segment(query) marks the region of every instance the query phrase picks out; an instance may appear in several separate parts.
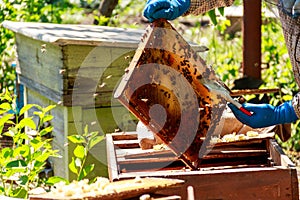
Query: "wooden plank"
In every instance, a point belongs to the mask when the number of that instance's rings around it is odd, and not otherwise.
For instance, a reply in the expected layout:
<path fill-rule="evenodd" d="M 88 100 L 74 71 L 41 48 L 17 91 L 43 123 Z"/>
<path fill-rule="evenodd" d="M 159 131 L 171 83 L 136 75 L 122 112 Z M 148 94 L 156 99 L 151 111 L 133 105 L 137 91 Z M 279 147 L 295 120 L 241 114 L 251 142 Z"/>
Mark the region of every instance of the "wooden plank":
<path fill-rule="evenodd" d="M 235 90 L 231 90 L 231 94 L 229 95 L 234 96 L 240 96 L 250 94 L 265 94 L 276 93 L 280 91 L 280 89 L 279 88 L 276 88 L 272 89 L 249 89 Z"/>
<path fill-rule="evenodd" d="M 48 23 L 26 22 L 15 22 L 7 20 L 1 23 L 2 26 L 16 33 L 18 33 L 40 41 L 51 43 L 58 45 L 86 45 L 107 47 L 130 48 L 137 48 L 144 30 L 103 26 L 99 26 L 78 24 L 60 24 Z M 191 46 L 197 51 L 202 52 L 207 50 L 207 48 L 191 42 Z"/>
<path fill-rule="evenodd" d="M 137 140 L 128 140 L 124 141 L 114 141 L 114 145 L 115 145 L 119 148 L 123 149 L 128 148 L 139 148 L 139 145 Z"/>
<path fill-rule="evenodd" d="M 106 140 L 107 156 L 108 160 L 107 160 L 109 168 L 108 166 L 108 169 L 109 177 L 111 181 L 118 180 L 118 174 L 119 169 L 118 168 L 116 156 L 115 151 L 113 139 L 111 134 L 107 134 L 106 136 Z"/>
<path fill-rule="evenodd" d="M 112 136 L 114 141 L 119 140 L 137 140 L 138 138 L 137 133 L 135 132 L 121 132 L 119 133 L 113 133 Z"/>
<path fill-rule="evenodd" d="M 36 84 L 40 84 L 46 86 L 51 86 L 52 90 L 59 92 L 63 90 L 62 74 L 60 74 L 60 70 L 63 69 L 62 53 L 61 48 L 52 44 L 32 39 L 28 37 L 18 34 L 16 34 L 17 49 L 19 65 L 18 69 L 18 73 L 22 74 L 23 77 L 34 80 Z"/>
<path fill-rule="evenodd" d="M 109 133 L 115 132 L 117 129 L 125 131 L 132 131 L 136 129 L 136 120 L 128 110 L 122 106 L 113 106 L 111 107 L 101 107 L 97 108 L 93 107 L 83 107 L 82 110 L 82 119 L 84 124 L 88 124 L 90 126 L 90 130 L 93 131 L 98 131 L 104 134 Z"/>
<path fill-rule="evenodd" d="M 150 149 L 149 151 L 147 150 L 141 150 L 144 151 L 140 153 L 136 153 L 138 151 L 134 151 L 136 152 L 132 154 L 130 154 L 124 155 L 125 160 L 126 159 L 143 158 L 162 157 L 175 157 L 174 153 L 170 150 L 154 150 Z M 118 152 L 117 154 L 119 155 Z"/>
<path fill-rule="evenodd" d="M 245 199 L 249 200 L 256 199 L 271 199 L 284 200 L 291 199 L 292 188 L 289 182 L 290 178 L 290 170 L 262 171 L 264 170 L 253 171 L 255 170 L 244 173 L 226 173 L 225 171 L 223 175 L 217 174 L 203 175 L 200 177 L 196 176 L 192 176 L 186 177 L 187 185 L 193 185 L 196 192 L 194 197 L 199 200 L 206 199 L 228 199 L 232 200 L 239 199 Z"/>
<path fill-rule="evenodd" d="M 85 69 L 86 68 L 96 67 L 101 68 L 106 68 L 109 66 L 115 67 L 118 66 L 129 65 L 130 58 L 134 55 L 136 48 L 109 47 L 96 46 L 80 45 L 63 45 L 64 59 L 64 63 L 67 69 L 73 70 L 81 68 Z M 95 73 L 99 73 L 96 70 Z M 77 49 L 80 48 L 80 51 Z"/>
<path fill-rule="evenodd" d="M 140 40 L 143 30 L 129 29 L 111 27 L 103 26 L 99 26 L 76 24 L 77 25 L 67 24 L 39 23 L 33 22 L 19 22 L 5 21 L 1 24 L 6 28 L 12 30 L 13 32 L 22 34 L 37 40 L 40 40 L 45 42 L 54 43 L 60 45 L 75 44 L 82 45 L 105 46 L 128 47 L 132 48 L 136 48 Z"/>
<path fill-rule="evenodd" d="M 154 158 L 137 158 L 133 159 L 123 158 L 119 157 L 118 160 L 118 164 L 123 165 L 127 165 L 131 164 L 135 165 L 140 164 L 147 164 L 152 163 L 150 164 L 156 163 L 173 162 L 178 161 L 178 158 L 174 157 L 170 157 Z"/>
<path fill-rule="evenodd" d="M 54 102 L 59 104 L 62 103 L 62 96 L 60 93 L 53 90 L 45 86 L 38 83 L 33 80 L 28 78 L 21 75 L 19 77 L 21 83 L 32 90 L 33 90 L 46 97 L 50 100 Z"/>
<path fill-rule="evenodd" d="M 251 77 L 261 79 L 261 26 L 262 22 L 261 9 L 261 0 L 244 0 L 243 3 L 244 12 L 243 23 L 243 64 L 242 62 L 243 68 L 243 75 L 247 77 Z"/>
<path fill-rule="evenodd" d="M 299 199 L 299 182 L 296 168 L 292 168 L 294 169 L 291 169 L 291 179 L 292 195 L 292 199 Z"/>
<path fill-rule="evenodd" d="M 102 107 L 117 106 L 121 104 L 112 98 L 112 91 L 109 92 L 105 92 L 97 93 L 99 92 L 93 93 L 95 92 L 85 93 L 80 93 L 74 92 L 71 94 L 64 94 L 63 96 L 63 100 L 62 102 L 64 106 L 76 106 L 91 107 L 95 106 L 98 107 Z"/>
<path fill-rule="evenodd" d="M 68 148 L 67 146 L 63 146 L 63 147 L 59 144 L 57 142 L 53 142 L 53 149 L 58 150 L 59 150 L 58 154 L 62 156 L 59 158 L 55 158 L 57 157 L 50 158 L 50 162 L 51 161 L 55 176 L 63 177 L 64 178 L 69 179 L 69 170 L 68 165 L 69 159 Z"/>
<path fill-rule="evenodd" d="M 155 171 L 138 172 L 119 174 L 120 179 L 139 176 L 142 177 L 146 176 L 147 177 L 158 177 L 179 178 L 186 181 L 184 186 L 174 190 L 163 191 L 157 194 L 171 195 L 180 195 L 184 200 L 186 197 L 186 190 L 187 186 L 193 186 L 195 191 L 195 198 L 198 200 L 219 199 L 228 200 L 238 200 L 242 199 L 253 200 L 261 199 L 288 200 L 295 200 L 299 196 L 292 196 L 296 186 L 291 185 L 291 169 L 281 169 L 265 167 L 258 167 L 256 168 L 226 169 L 222 170 L 196 171 Z"/>
<path fill-rule="evenodd" d="M 295 167 L 295 165 L 288 157 L 283 151 L 276 141 L 271 139 L 269 141 L 268 150 L 270 153 L 270 155 L 275 166 L 293 167 Z"/>
<path fill-rule="evenodd" d="M 261 151 L 260 150 L 256 151 L 234 151 L 226 153 L 216 154 L 209 154 L 203 157 L 204 160 L 214 159 L 218 159 L 235 158 L 239 158 L 241 157 L 246 158 L 260 156 L 266 156 L 269 154 L 265 151 Z"/>

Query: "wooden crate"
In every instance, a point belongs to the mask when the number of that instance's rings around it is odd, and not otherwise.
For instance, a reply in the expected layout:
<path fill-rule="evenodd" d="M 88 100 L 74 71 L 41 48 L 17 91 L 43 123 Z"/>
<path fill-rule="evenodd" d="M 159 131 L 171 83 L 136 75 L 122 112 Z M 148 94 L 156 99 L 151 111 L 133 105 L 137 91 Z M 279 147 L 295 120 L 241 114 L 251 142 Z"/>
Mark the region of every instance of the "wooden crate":
<path fill-rule="evenodd" d="M 54 135 L 53 147 L 60 151 L 62 158 L 52 160 L 55 175 L 61 176 L 65 178 L 75 178 L 69 173 L 68 164 L 72 156 L 73 145 L 66 146 L 67 140 L 67 136 L 78 133 L 82 133 L 85 125 L 89 125 L 90 131 L 97 131 L 101 134 L 108 132 L 113 132 L 116 128 L 135 129 L 134 117 L 112 97 L 112 92 L 122 75 L 137 47 L 143 31 L 139 30 L 83 25 L 66 25 L 35 23 L 26 23 L 5 21 L 2 25 L 7 28 L 15 32 L 18 58 L 17 72 L 21 83 L 25 86 L 24 95 L 25 104 L 29 104 L 34 103 L 42 106 L 57 105 L 51 112 L 54 117 L 51 123 L 54 127 L 53 135 Z M 94 162 L 96 165 L 93 176 L 97 175 L 102 176 L 107 176 L 105 142 L 96 146 L 89 162 Z"/>
<path fill-rule="evenodd" d="M 216 199 L 229 200 L 239 199 L 255 200 L 259 199 L 298 200 L 299 196 L 297 172 L 293 164 L 283 152 L 274 139 L 267 139 L 257 143 L 252 143 L 242 146 L 230 146 L 219 148 L 214 148 L 204 159 L 203 164 L 200 170 L 194 171 L 188 170 L 186 166 L 168 150 L 155 151 L 153 150 L 140 150 L 136 132 L 129 132 L 127 133 L 115 133 L 107 136 L 107 147 L 109 167 L 109 176 L 112 181 L 132 178 L 137 176 L 144 177 L 165 177 L 182 179 L 186 181 L 185 185 L 180 188 L 165 190 L 158 193 L 166 195 L 179 195 L 185 200 L 187 196 L 187 186 L 193 186 L 195 193 L 195 199 L 200 200 Z"/>
<path fill-rule="evenodd" d="M 82 133 L 85 125 L 89 125 L 91 131 L 98 131 L 102 134 L 114 132 L 116 128 L 124 130 L 135 130 L 136 120 L 127 109 L 122 106 L 117 100 L 113 99 L 112 94 L 122 76 L 137 48 L 144 30 L 125 29 L 90 25 L 64 25 L 45 23 L 27 23 L 6 21 L 1 24 L 6 28 L 15 32 L 17 47 L 18 61 L 17 70 L 20 81 L 25 87 L 25 95 L 24 100 L 26 104 L 34 103 L 42 106 L 46 106 L 56 104 L 56 108 L 50 112 L 54 117 L 52 124 L 54 127 L 54 146 L 60 151 L 62 158 L 53 160 L 54 174 L 60 176 L 72 179 L 73 177 L 69 172 L 68 167 L 72 154 L 72 146 L 66 146 L 67 140 L 67 136 L 77 133 Z M 96 146 L 93 151 L 90 161 L 96 164 L 94 172 L 92 175 L 107 176 L 106 159 L 106 152 L 105 142 Z M 198 45 L 192 45 L 196 50 L 200 48 Z"/>

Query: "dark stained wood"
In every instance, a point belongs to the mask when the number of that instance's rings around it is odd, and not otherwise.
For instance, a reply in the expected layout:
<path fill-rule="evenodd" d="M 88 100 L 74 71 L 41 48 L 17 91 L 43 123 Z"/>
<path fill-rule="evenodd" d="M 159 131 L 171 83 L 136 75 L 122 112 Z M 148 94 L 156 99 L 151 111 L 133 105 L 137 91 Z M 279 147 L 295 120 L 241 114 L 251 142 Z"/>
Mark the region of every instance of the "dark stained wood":
<path fill-rule="evenodd" d="M 170 23 L 162 19 L 156 21 L 148 27 L 136 52 L 128 68 L 115 92 L 114 97 L 118 99 L 127 108 L 169 147 L 174 153 L 178 157 L 192 169 L 196 169 L 205 151 L 209 141 L 199 139 L 203 137 L 209 138 L 213 131 L 225 107 L 225 101 L 219 95 L 212 93 L 204 84 L 205 81 L 219 81 L 212 68 L 206 65 L 204 61 L 191 47 L 173 27 Z M 202 144 L 204 152 L 200 152 Z"/>
<path fill-rule="evenodd" d="M 114 133 L 112 136 L 114 141 L 121 140 L 137 140 L 137 133 L 135 132 L 131 133 L 125 132 L 122 132 L 118 133 Z"/>
<path fill-rule="evenodd" d="M 261 26 L 262 22 L 261 17 L 261 0 L 243 0 L 244 13 L 243 18 L 243 62 L 242 67 L 243 65 L 243 75 L 249 77 L 258 78 L 256 79 L 261 79 Z"/>
<path fill-rule="evenodd" d="M 231 91 L 230 95 L 233 96 L 240 96 L 250 94 L 265 94 L 276 93 L 280 91 L 280 89 L 279 88 L 276 88 L 272 89 L 253 89 L 237 90 L 231 90 Z"/>
<path fill-rule="evenodd" d="M 139 146 L 138 142 L 136 141 L 138 140 L 128 140 L 124 141 L 114 141 L 114 145 L 115 145 L 120 148 L 138 148 Z"/>
<path fill-rule="evenodd" d="M 187 198 L 185 189 L 190 185 L 194 187 L 195 193 L 195 198 L 199 200 L 221 199 L 224 200 L 242 200 L 240 199 L 255 200 L 259 199 L 268 200 L 297 200 L 299 195 L 295 195 L 293 191 L 296 190 L 297 186 L 291 184 L 291 171 L 295 171 L 295 169 L 287 170 L 289 169 L 271 168 L 254 168 L 252 169 L 237 169 L 203 172 L 199 172 L 180 174 L 172 173 L 174 174 L 165 173 L 164 177 L 174 178 L 179 177 L 184 177 L 186 184 L 176 190 L 163 191 L 162 194 L 180 194 L 183 199 Z"/>

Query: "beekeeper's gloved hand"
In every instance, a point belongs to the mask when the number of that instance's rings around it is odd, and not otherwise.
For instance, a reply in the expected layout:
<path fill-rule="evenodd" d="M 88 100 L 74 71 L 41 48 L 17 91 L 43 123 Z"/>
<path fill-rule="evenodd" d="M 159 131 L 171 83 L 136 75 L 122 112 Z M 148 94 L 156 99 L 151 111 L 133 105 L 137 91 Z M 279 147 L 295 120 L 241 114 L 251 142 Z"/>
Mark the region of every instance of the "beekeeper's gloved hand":
<path fill-rule="evenodd" d="M 229 104 L 229 106 L 238 120 L 247 125 L 253 128 L 261 128 L 279 124 L 291 123 L 296 121 L 298 118 L 295 112 L 291 101 L 289 101 L 277 106 L 273 106 L 269 104 L 253 104 L 247 103 L 243 104 L 243 107 L 252 112 L 253 112 L 253 116 L 249 116 L 240 111 L 239 109 L 232 104 Z"/>
<path fill-rule="evenodd" d="M 190 6 L 190 0 L 148 0 L 144 9 L 143 13 L 146 18 L 151 22 L 152 22 L 157 19 L 162 18 L 169 20 L 173 20 L 185 13 L 189 8 Z"/>
<path fill-rule="evenodd" d="M 294 17 L 296 17 L 300 16 L 300 0 L 280 0 L 280 4 L 281 4 L 285 12 L 290 15 Z"/>

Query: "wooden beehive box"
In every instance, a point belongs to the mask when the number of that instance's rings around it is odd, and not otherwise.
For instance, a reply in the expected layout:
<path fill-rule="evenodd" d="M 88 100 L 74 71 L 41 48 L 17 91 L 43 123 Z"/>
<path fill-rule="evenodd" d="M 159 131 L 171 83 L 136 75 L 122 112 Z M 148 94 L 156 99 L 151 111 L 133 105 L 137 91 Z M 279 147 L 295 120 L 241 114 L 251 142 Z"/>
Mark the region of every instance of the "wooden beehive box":
<path fill-rule="evenodd" d="M 193 185 L 195 193 L 195 199 L 200 200 L 222 199 L 223 200 L 238 200 L 242 199 L 253 200 L 261 199 L 262 200 L 299 200 L 297 172 L 293 164 L 283 152 L 274 139 L 266 139 L 259 141 L 235 145 L 218 146 L 214 147 L 210 153 L 204 157 L 202 167 L 198 170 L 191 170 L 177 157 L 169 149 L 157 150 L 152 149 L 148 150 L 140 150 L 136 132 L 128 132 L 126 133 L 116 133 L 107 135 L 107 147 L 109 167 L 109 176 L 112 181 L 120 180 L 137 177 L 157 177 L 178 178 L 186 181 L 184 185 L 179 188 L 161 191 L 159 194 L 170 195 L 179 195 L 185 200 L 187 196 L 186 188 Z"/>
<path fill-rule="evenodd" d="M 116 100 L 112 96 L 112 92 L 123 75 L 131 60 L 139 43 L 144 30 L 127 29 L 87 25 L 64 25 L 45 23 L 27 23 L 6 21 L 1 24 L 6 28 L 11 30 L 15 33 L 17 48 L 18 60 L 17 71 L 21 82 L 25 87 L 25 103 L 29 104 L 34 103 L 42 106 L 46 106 L 56 104 L 56 108 L 50 112 L 54 117 L 51 123 L 54 127 L 54 148 L 59 149 L 63 159 L 53 159 L 53 164 L 55 175 L 61 176 L 67 178 L 73 178 L 69 173 L 68 164 L 72 155 L 72 146 L 64 146 L 67 142 L 67 136 L 78 132 L 81 133 L 85 125 L 89 125 L 90 131 L 98 131 L 102 134 L 109 132 L 114 132 L 116 128 L 127 130 L 135 129 L 135 118 Z M 96 164 L 93 176 L 107 176 L 106 161 L 105 143 L 101 143 L 92 150 L 92 157 L 91 162 Z M 199 48 L 195 44 L 194 48 Z"/>
<path fill-rule="evenodd" d="M 89 125 L 90 131 L 98 131 L 102 134 L 109 132 L 113 132 L 116 128 L 135 129 L 135 124 L 131 123 L 135 119 L 117 101 L 112 99 L 112 92 L 118 81 L 122 77 L 123 73 L 136 49 L 143 31 L 137 30 L 84 25 L 62 25 L 46 23 L 26 23 L 6 21 L 1 25 L 15 32 L 18 58 L 17 71 L 21 82 L 25 87 L 25 104 L 29 104 L 34 103 L 42 106 L 46 106 L 56 104 L 56 108 L 50 112 L 54 117 L 51 123 L 54 127 L 54 147 L 59 150 L 63 158 L 52 160 L 55 174 L 67 178 L 73 178 L 69 173 L 68 164 L 72 155 L 72 146 L 66 146 L 68 135 L 83 132 L 84 125 Z M 107 175 L 107 171 L 105 166 L 106 156 L 104 144 L 100 144 L 94 150 L 91 161 L 96 163 L 94 175 Z M 121 118 L 125 124 L 116 124 Z"/>

